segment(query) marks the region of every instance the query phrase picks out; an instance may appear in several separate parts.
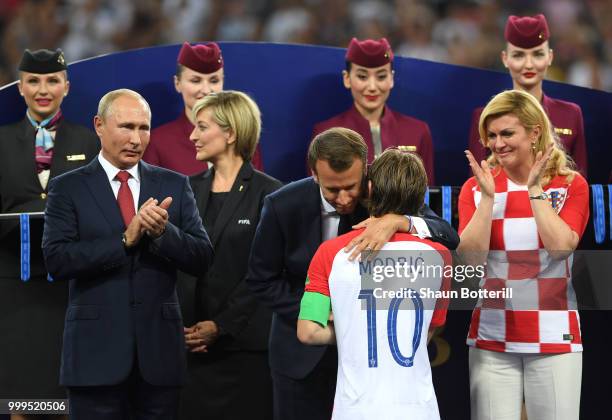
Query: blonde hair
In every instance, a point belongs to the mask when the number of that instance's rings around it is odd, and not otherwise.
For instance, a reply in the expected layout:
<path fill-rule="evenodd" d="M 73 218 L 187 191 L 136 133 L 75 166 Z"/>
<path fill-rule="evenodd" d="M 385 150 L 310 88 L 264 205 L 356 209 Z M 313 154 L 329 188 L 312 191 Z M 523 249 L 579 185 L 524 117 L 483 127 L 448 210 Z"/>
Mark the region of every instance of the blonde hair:
<path fill-rule="evenodd" d="M 222 130 L 235 134 L 236 140 L 235 153 L 240 156 L 246 161 L 250 161 L 255 152 L 261 133 L 261 113 L 256 103 L 247 94 L 237 91 L 228 90 L 215 93 L 211 93 L 196 102 L 193 108 L 193 116 L 195 121 L 199 113 L 206 109 L 212 109 L 212 117 L 216 124 L 218 124 Z"/>
<path fill-rule="evenodd" d="M 487 126 L 492 119 L 510 114 L 518 118 L 522 126 L 528 131 L 534 130 L 538 126 L 542 129 L 532 148 L 534 159 L 538 152 L 544 153 L 551 144 L 553 149 L 542 176 L 542 184 L 546 185 L 556 176 L 566 176 L 568 181 L 571 181 L 576 173 L 573 169 L 574 165 L 572 160 L 566 154 L 559 140 L 554 133 L 553 127 L 541 104 L 529 93 L 518 90 L 506 90 L 493 97 L 482 111 L 479 122 L 479 131 L 481 143 L 488 148 Z M 500 166 L 493 153 L 487 160 L 491 167 Z"/>

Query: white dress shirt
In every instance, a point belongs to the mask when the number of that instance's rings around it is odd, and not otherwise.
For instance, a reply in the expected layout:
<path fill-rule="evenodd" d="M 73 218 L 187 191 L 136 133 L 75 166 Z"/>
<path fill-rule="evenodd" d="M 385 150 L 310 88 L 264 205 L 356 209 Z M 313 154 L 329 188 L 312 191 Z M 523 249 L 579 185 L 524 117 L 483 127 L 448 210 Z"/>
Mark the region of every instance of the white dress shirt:
<path fill-rule="evenodd" d="M 321 204 L 322 230 L 322 242 L 337 237 L 337 233 L 340 220 L 340 216 L 335 209 L 324 197 L 322 190 L 320 189 Z M 425 221 L 421 217 L 409 216 L 410 219 L 418 237 L 422 239 L 431 237 L 431 234 Z"/>
<path fill-rule="evenodd" d="M 325 199 L 320 188 L 321 203 L 322 231 L 322 241 L 326 241 L 334 238 L 338 236 L 337 234 L 340 218 L 340 216 L 332 205 Z"/>
<path fill-rule="evenodd" d="M 116 176 L 121 170 L 117 168 L 104 157 L 101 151 L 98 156 L 99 161 L 108 178 L 115 197 L 117 197 L 121 182 L 115 179 Z M 131 191 L 134 201 L 134 208 L 137 213 L 138 211 L 138 207 L 140 188 L 140 180 L 138 168 L 138 164 L 126 170 L 131 176 L 128 181 L 128 185 Z"/>

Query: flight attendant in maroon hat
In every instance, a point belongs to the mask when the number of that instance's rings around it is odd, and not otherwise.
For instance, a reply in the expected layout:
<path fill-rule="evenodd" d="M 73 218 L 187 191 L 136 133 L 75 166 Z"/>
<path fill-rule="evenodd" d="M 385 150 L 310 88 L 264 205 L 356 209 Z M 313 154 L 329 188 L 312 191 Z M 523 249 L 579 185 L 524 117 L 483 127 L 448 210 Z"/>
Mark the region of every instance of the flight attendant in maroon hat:
<path fill-rule="evenodd" d="M 346 55 L 346 69 L 342 72 L 344 86 L 351 91 L 354 102 L 350 109 L 325 121 L 315 124 L 313 138 L 320 133 L 332 127 L 343 127 L 352 129 L 362 135 L 368 146 L 368 164 L 389 147 L 406 146 L 421 156 L 427 173 L 429 185 L 434 185 L 433 145 L 430 129 L 425 122 L 392 110 L 385 104 L 394 85 L 393 53 L 387 40 L 383 38 L 377 41 L 369 39 L 362 41 L 353 38 L 348 47 Z"/>
<path fill-rule="evenodd" d="M 151 132 L 150 142 L 142 158 L 148 163 L 163 167 L 190 176 L 201 172 L 207 169 L 207 163 L 196 160 L 196 148 L 189 138 L 194 128 L 192 109 L 196 101 L 211 93 L 223 90 L 224 82 L 224 62 L 221 51 L 217 43 L 213 42 L 203 44 L 191 45 L 185 41 L 180 51 L 177 60 L 177 69 L 174 78 L 175 90 L 183 96 L 184 110 L 177 119 L 158 127 Z M 263 164 L 258 146 L 251 162 L 256 169 L 263 170 Z"/>
<path fill-rule="evenodd" d="M 544 93 L 542 87 L 544 77 L 553 60 L 553 51 L 550 47 L 548 40 L 550 35 L 548 25 L 544 15 L 540 14 L 533 17 L 524 17 L 510 16 L 507 21 L 505 29 L 506 49 L 501 52 L 501 58 L 504 66 L 508 69 L 513 82 L 513 89 L 527 91 L 539 100 L 551 121 L 555 131 L 568 155 L 572 157 L 578 170 L 586 177 L 587 169 L 587 158 L 583 119 L 581 108 L 574 103 L 548 97 Z M 469 149 L 478 163 L 486 157 L 489 153 L 485 143 L 481 141 L 478 131 L 478 122 L 483 108 L 478 108 L 473 111 L 469 139 Z"/>

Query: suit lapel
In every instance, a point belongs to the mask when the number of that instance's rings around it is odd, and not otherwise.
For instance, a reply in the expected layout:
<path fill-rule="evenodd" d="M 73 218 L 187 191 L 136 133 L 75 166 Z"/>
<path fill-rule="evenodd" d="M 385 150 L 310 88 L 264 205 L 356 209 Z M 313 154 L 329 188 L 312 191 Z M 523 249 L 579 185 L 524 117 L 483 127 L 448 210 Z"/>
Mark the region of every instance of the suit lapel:
<path fill-rule="evenodd" d="M 193 179 L 191 183 L 196 200 L 196 204 L 200 214 L 201 218 L 203 218 L 207 208 L 214 175 L 214 166 L 212 169 L 208 170 L 201 174 L 199 178 Z"/>
<path fill-rule="evenodd" d="M 67 144 L 66 144 L 68 140 L 66 126 L 66 122 L 62 121 L 57 130 L 55 137 L 54 144 L 54 148 L 50 171 L 50 178 L 54 177 L 59 173 L 65 172 L 64 168 L 66 167 Z"/>
<path fill-rule="evenodd" d="M 152 197 L 156 199 L 160 202 L 167 197 L 160 197 L 159 194 L 161 186 L 161 181 L 159 178 L 159 173 L 153 170 L 151 166 L 141 160 L 139 163 L 140 185 L 140 189 L 137 212 L 145 201 Z"/>
<path fill-rule="evenodd" d="M 125 227 L 118 205 L 106 173 L 100 164 L 98 158 L 94 158 L 85 168 L 85 172 L 88 176 L 85 177 L 88 187 L 102 214 L 114 231 L 118 230 L 123 231 Z"/>
<path fill-rule="evenodd" d="M 244 162 L 230 191 L 228 196 L 224 202 L 214 226 L 212 235 L 213 241 L 213 246 L 216 246 L 221 234 L 236 211 L 242 199 L 246 196 L 253 173 L 253 169 L 250 163 Z"/>
<path fill-rule="evenodd" d="M 301 220 L 295 220 L 294 223 L 304 223 L 306 235 L 304 235 L 310 255 L 314 255 L 322 242 L 322 227 L 321 204 L 321 198 L 319 186 L 311 178 L 307 186 L 307 191 L 304 197 L 297 198 L 303 203 Z"/>
<path fill-rule="evenodd" d="M 353 104 L 350 110 L 350 118 L 354 124 L 355 130 L 363 136 L 365 142 L 368 147 L 368 162 L 372 162 L 374 154 L 374 150 L 371 131 L 369 122 L 361 115 L 354 104 Z M 381 128 L 381 140 L 382 138 L 382 126 Z"/>
<path fill-rule="evenodd" d="M 396 121 L 394 117 L 393 113 L 389 106 L 385 105 L 382 117 L 380 121 L 380 127 L 381 145 L 383 151 L 390 147 L 393 147 L 399 144 L 403 144 L 397 133 L 400 133 L 400 131 L 396 129 Z"/>
<path fill-rule="evenodd" d="M 35 157 L 35 130 L 26 117 L 21 122 L 17 135 L 17 148 L 16 152 L 17 156 L 23 156 L 25 164 L 23 167 L 23 179 L 29 179 L 32 184 L 37 186 L 42 192 L 42 187 L 38 178 Z"/>

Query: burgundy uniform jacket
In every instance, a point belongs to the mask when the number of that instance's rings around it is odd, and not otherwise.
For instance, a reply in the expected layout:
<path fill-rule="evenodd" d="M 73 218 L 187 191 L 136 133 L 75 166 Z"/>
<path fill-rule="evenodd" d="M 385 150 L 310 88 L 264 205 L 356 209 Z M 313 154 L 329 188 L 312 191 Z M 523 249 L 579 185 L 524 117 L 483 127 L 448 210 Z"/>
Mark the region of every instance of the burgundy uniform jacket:
<path fill-rule="evenodd" d="M 433 144 L 430 129 L 426 122 L 397 112 L 385 106 L 382 118 L 380 122 L 382 150 L 392 147 L 403 145 L 416 147 L 416 151 L 422 159 L 427 173 L 429 185 L 435 185 L 434 175 Z M 333 127 L 342 127 L 351 129 L 362 135 L 368 147 L 368 164 L 374 159 L 374 150 L 369 122 L 365 119 L 353 105 L 350 109 L 327 120 L 316 124 L 314 128 L 313 137 L 326 130 Z"/>

